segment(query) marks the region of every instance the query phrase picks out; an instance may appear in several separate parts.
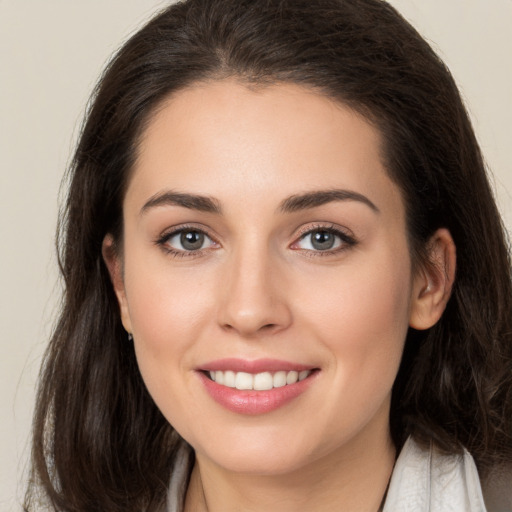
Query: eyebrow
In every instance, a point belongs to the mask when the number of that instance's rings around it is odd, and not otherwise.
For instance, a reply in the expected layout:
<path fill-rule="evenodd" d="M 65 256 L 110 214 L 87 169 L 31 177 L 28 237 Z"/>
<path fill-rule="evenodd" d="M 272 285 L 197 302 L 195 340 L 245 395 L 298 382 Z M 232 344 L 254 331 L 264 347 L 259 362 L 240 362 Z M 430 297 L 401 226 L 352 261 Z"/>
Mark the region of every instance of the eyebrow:
<path fill-rule="evenodd" d="M 284 213 L 291 213 L 303 210 L 315 208 L 334 201 L 357 201 L 367 205 L 373 212 L 380 213 L 379 209 L 372 201 L 362 194 L 348 190 L 336 189 L 308 192 L 302 194 L 290 196 L 281 203 L 278 210 Z M 145 203 L 140 212 L 141 215 L 145 214 L 149 209 L 161 206 L 177 206 L 209 213 L 222 214 L 222 210 L 218 200 L 211 197 L 193 194 L 170 191 L 164 191 L 154 195 Z"/>
<path fill-rule="evenodd" d="M 284 213 L 291 213 L 302 210 L 318 207 L 331 202 L 338 201 L 355 201 L 363 203 L 376 213 L 380 213 L 379 208 L 369 199 L 365 196 L 359 193 L 353 191 L 340 189 L 332 189 L 330 190 L 316 191 L 292 196 L 284 200 L 280 205 L 279 210 Z"/>
<path fill-rule="evenodd" d="M 209 213 L 221 214 L 221 210 L 220 203 L 216 199 L 206 196 L 170 191 L 165 191 L 156 194 L 147 201 L 141 209 L 140 214 L 142 215 L 152 208 L 163 206 L 177 206 Z"/>

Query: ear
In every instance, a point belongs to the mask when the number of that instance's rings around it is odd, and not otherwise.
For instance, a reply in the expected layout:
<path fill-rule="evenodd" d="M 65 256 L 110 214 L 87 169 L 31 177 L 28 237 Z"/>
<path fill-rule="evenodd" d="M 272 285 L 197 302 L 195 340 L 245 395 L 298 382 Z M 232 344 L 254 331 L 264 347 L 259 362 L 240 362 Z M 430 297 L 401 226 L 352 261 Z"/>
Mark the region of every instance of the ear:
<path fill-rule="evenodd" d="M 122 324 L 128 333 L 132 334 L 132 328 L 128 305 L 125 291 L 122 259 L 116 247 L 112 235 L 107 234 L 104 239 L 102 245 L 102 256 L 110 275 L 110 277 L 119 305 Z"/>
<path fill-rule="evenodd" d="M 443 313 L 450 297 L 455 277 L 456 263 L 456 248 L 450 233 L 447 229 L 442 228 L 436 231 L 429 241 L 427 248 L 428 252 L 428 262 L 419 269 L 413 279 L 413 292 L 409 325 L 415 329 L 422 330 L 430 328 L 439 320 Z"/>

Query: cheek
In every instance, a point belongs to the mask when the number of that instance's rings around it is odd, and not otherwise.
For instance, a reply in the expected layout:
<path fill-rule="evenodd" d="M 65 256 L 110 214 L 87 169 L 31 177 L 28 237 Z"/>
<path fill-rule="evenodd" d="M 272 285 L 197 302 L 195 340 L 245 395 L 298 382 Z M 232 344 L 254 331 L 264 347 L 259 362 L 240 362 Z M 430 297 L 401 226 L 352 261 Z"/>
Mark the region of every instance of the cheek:
<path fill-rule="evenodd" d="M 168 421 L 181 433 L 191 438 L 190 426 L 196 423 L 194 419 L 199 413 L 193 393 L 193 372 L 189 371 L 193 364 L 194 348 L 204 329 L 205 318 L 211 317 L 210 302 L 203 292 L 205 286 L 199 287 L 182 273 L 177 274 L 159 269 L 146 267 L 145 270 L 132 272 L 126 286 L 131 320 L 133 328 L 134 344 L 138 366 L 147 389 L 155 402 Z"/>
<path fill-rule="evenodd" d="M 204 273 L 200 275 L 191 269 L 176 269 L 164 258 L 160 255 L 147 257 L 134 251 L 125 266 L 125 284 L 128 301 L 130 318 L 134 327 L 134 334 L 138 334 L 151 341 L 155 350 L 164 349 L 171 340 L 187 341 L 183 335 L 198 327 L 201 321 L 201 312 L 210 306 L 210 300 L 204 291 L 208 286 L 203 277 Z"/>
<path fill-rule="evenodd" d="M 191 349 L 203 330 L 205 319 L 211 316 L 211 300 L 205 291 L 208 287 L 204 281 L 200 282 L 186 271 L 175 272 L 164 258 L 155 258 L 156 262 L 148 258 L 143 259 L 133 250 L 130 260 L 126 261 L 125 272 L 125 284 L 138 364 L 142 375 L 151 394 L 156 400 L 160 393 L 173 393 L 175 388 L 172 384 L 179 375 L 187 375 L 186 370 L 190 368 Z"/>
<path fill-rule="evenodd" d="M 391 386 L 400 362 L 406 335 L 408 330 L 411 292 L 410 267 L 407 251 L 402 258 L 389 250 L 377 259 L 359 259 L 357 265 L 351 265 L 327 276 L 316 276 L 316 286 L 311 282 L 306 288 L 317 292 L 305 294 L 297 301 L 303 312 L 301 316 L 307 323 L 307 328 L 317 332 L 323 343 L 333 356 L 332 363 L 338 370 L 338 378 L 344 380 L 344 386 L 349 381 L 374 385 L 379 381 L 381 386 L 384 380 Z"/>
<path fill-rule="evenodd" d="M 349 272 L 340 272 L 337 278 L 325 279 L 324 293 L 318 293 L 303 301 L 306 324 L 305 329 L 318 336 L 330 362 L 326 374 L 330 375 L 329 399 L 318 406 L 317 414 L 327 416 L 334 412 L 336 419 L 324 434 L 325 439 L 338 439 L 337 431 L 355 434 L 371 421 L 388 402 L 393 384 L 399 367 L 408 326 L 410 283 L 408 276 L 408 259 L 404 260 L 402 267 L 390 258 L 371 265 L 362 265 L 358 268 L 352 266 Z"/>

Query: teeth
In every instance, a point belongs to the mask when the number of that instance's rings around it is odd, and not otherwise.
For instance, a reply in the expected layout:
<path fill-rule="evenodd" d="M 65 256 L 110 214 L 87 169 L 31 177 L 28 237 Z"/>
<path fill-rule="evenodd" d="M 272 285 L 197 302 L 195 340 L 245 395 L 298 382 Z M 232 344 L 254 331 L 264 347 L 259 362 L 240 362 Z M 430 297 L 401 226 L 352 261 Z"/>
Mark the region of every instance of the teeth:
<path fill-rule="evenodd" d="M 300 372 L 294 371 L 279 371 L 274 373 L 266 372 L 259 373 L 254 375 L 246 372 L 220 371 L 210 371 L 209 374 L 211 379 L 217 383 L 222 385 L 240 390 L 254 390 L 261 391 L 293 384 L 306 378 L 311 374 L 311 370 L 305 370 Z"/>
<path fill-rule="evenodd" d="M 291 371 L 287 373 L 286 380 L 286 384 L 288 385 L 296 383 L 298 380 L 298 372 L 296 371 Z"/>
<path fill-rule="evenodd" d="M 273 381 L 273 386 L 277 388 L 278 387 L 282 387 L 286 385 L 286 372 L 284 371 L 279 371 L 274 374 Z"/>
<path fill-rule="evenodd" d="M 310 373 L 310 371 L 308 370 L 306 370 L 299 372 L 298 380 L 301 381 L 308 377 Z"/>
<path fill-rule="evenodd" d="M 225 386 L 234 388 L 236 384 L 236 380 L 235 373 L 232 371 L 227 371 L 225 372 L 224 373 L 224 384 Z"/>
<path fill-rule="evenodd" d="M 273 379 L 272 374 L 268 372 L 260 373 L 254 376 L 254 386 L 253 386 L 255 390 L 269 390 L 273 388 Z"/>
<path fill-rule="evenodd" d="M 249 390 L 253 389 L 254 380 L 252 375 L 248 373 L 242 372 L 237 372 L 235 379 L 235 387 L 239 390 Z M 215 380 L 220 384 L 222 383 Z M 215 376 L 217 377 L 217 371 Z M 219 374 L 223 372 L 218 372 Z"/>

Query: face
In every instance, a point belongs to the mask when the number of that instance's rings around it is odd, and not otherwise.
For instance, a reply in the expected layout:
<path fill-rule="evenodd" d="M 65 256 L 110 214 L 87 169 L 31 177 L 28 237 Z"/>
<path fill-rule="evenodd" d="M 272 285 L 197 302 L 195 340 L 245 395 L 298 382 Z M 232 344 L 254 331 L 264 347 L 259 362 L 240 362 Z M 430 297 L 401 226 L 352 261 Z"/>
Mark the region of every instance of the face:
<path fill-rule="evenodd" d="M 155 114 L 142 137 L 139 154 L 125 197 L 123 256 L 109 262 L 125 328 L 133 334 L 138 363 L 148 390 L 166 418 L 195 449 L 198 458 L 231 470 L 270 474 L 291 471 L 327 457 L 344 457 L 355 446 L 369 446 L 376 436 L 388 435 L 390 393 L 399 365 L 408 326 L 417 313 L 424 280 L 412 275 L 402 196 L 382 165 L 379 132 L 350 108 L 295 85 L 276 85 L 254 90 L 234 81 L 202 83 L 175 94 Z"/>

